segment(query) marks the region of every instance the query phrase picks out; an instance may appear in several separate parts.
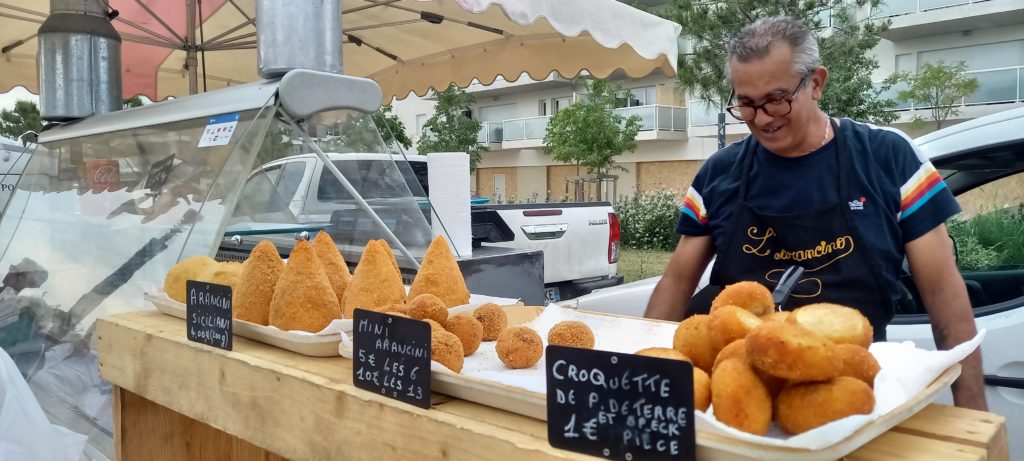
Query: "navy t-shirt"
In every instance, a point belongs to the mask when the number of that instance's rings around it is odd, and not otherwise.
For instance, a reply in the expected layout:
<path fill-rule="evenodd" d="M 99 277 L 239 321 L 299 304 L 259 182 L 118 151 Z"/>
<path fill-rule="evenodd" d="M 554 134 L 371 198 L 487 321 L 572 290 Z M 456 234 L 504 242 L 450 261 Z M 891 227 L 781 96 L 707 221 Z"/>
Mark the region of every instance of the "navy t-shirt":
<path fill-rule="evenodd" d="M 938 226 L 961 209 L 933 166 L 923 157 L 909 138 L 899 131 L 842 119 L 836 137 L 820 149 L 798 158 L 784 158 L 771 153 L 758 144 L 751 169 L 746 200 L 758 212 L 770 214 L 795 213 L 842 202 L 849 206 L 855 223 L 872 260 L 876 261 L 894 303 L 899 297 L 898 281 L 905 253 L 904 245 Z M 711 156 L 698 172 L 684 199 L 677 233 L 693 236 L 711 235 L 716 246 L 731 236 L 731 221 L 737 209 L 744 154 L 754 137 L 749 137 L 730 145 Z M 847 160 L 848 197 L 838 197 L 836 144 L 842 142 Z"/>

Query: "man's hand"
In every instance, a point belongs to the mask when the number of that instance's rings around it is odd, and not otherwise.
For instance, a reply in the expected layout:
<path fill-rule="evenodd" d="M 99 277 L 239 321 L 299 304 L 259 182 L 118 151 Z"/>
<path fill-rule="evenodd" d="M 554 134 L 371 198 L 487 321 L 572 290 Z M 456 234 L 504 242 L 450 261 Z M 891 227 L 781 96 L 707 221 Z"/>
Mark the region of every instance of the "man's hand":
<path fill-rule="evenodd" d="M 929 315 L 936 345 L 940 350 L 947 350 L 974 337 L 977 332 L 966 287 L 957 267 L 950 238 L 944 225 L 940 224 L 935 229 L 906 244 L 906 252 L 913 278 Z M 961 362 L 962 367 L 961 376 L 952 386 L 955 406 L 985 411 L 988 409 L 985 397 L 980 347 Z"/>
<path fill-rule="evenodd" d="M 648 318 L 677 321 L 682 319 L 685 313 L 685 309 L 702 275 L 714 253 L 713 243 L 711 236 L 682 236 L 666 268 L 665 272 L 653 292 L 644 315 Z"/>

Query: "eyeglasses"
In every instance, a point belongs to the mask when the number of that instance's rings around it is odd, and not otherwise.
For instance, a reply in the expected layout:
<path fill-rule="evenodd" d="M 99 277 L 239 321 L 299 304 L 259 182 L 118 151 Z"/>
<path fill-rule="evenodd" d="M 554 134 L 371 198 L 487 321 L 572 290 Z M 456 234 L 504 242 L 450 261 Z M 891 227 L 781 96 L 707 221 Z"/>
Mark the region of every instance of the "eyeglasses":
<path fill-rule="evenodd" d="M 788 115 L 792 110 L 792 101 L 798 92 L 799 93 L 809 80 L 813 72 L 808 72 L 801 80 L 797 87 L 789 94 L 781 98 L 769 100 L 762 104 L 741 105 L 739 104 L 728 106 L 726 109 L 732 116 L 738 120 L 746 122 L 756 119 L 758 108 L 771 117 L 780 117 Z M 735 96 L 735 90 L 730 96 L 730 100 Z"/>

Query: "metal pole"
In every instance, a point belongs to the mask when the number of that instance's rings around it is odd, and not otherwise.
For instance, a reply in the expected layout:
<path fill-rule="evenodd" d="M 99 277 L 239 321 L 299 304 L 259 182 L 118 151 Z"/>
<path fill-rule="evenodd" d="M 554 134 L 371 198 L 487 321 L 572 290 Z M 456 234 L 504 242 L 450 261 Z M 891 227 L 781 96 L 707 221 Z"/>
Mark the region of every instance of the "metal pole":
<path fill-rule="evenodd" d="M 363 198 L 321 149 L 317 143 L 283 110 L 279 110 L 278 113 L 282 114 L 293 130 L 301 135 L 306 145 L 313 149 L 318 158 L 324 163 L 324 165 L 335 177 L 356 201 L 359 207 L 366 211 L 375 224 L 383 230 L 387 239 L 396 246 L 400 253 L 411 261 L 414 268 L 418 270 L 420 265 L 416 259 L 400 240 L 393 233 Z"/>
<path fill-rule="evenodd" d="M 189 94 L 198 94 L 198 84 L 197 73 L 198 61 L 196 51 L 196 38 L 195 34 L 196 24 L 196 0 L 186 0 L 185 4 L 186 12 L 186 37 L 185 41 L 186 55 L 186 64 L 189 82 Z"/>
<path fill-rule="evenodd" d="M 717 125 L 718 131 L 718 149 L 721 149 L 725 147 L 726 124 L 725 120 L 726 120 L 724 112 L 719 112 Z"/>

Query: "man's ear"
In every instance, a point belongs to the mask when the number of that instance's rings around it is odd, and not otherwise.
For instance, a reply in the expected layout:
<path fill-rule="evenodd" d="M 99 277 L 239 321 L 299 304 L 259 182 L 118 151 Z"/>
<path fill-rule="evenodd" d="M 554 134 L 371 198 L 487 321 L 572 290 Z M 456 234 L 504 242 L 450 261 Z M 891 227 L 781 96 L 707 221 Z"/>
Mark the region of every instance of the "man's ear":
<path fill-rule="evenodd" d="M 814 70 L 811 78 L 812 98 L 816 101 L 820 100 L 827 82 L 829 74 L 827 68 L 820 66 Z"/>

